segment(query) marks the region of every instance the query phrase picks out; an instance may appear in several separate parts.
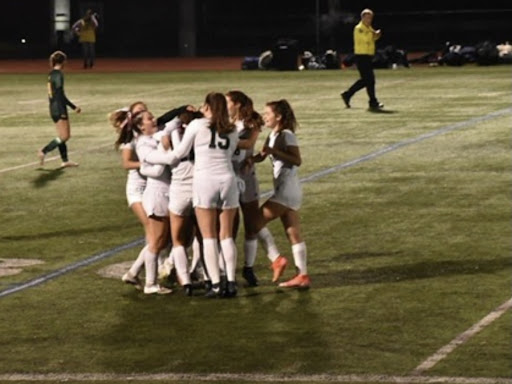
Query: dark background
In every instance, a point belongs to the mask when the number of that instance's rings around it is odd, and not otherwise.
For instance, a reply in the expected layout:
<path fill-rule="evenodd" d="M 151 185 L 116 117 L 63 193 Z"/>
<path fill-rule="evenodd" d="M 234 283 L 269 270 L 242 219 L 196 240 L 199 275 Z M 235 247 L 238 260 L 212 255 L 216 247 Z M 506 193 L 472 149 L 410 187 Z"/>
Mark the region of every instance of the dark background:
<path fill-rule="evenodd" d="M 71 24 L 82 16 L 85 9 L 91 7 L 98 12 L 100 25 L 96 47 L 98 56 L 119 57 L 174 57 L 186 55 L 205 56 L 256 56 L 268 49 L 280 38 L 292 38 L 298 41 L 300 50 L 309 50 L 318 55 L 328 49 L 333 49 L 342 54 L 352 52 L 352 28 L 359 20 L 359 12 L 367 6 L 375 11 L 374 27 L 383 29 L 383 36 L 378 44 L 382 47 L 389 45 L 412 52 L 440 50 L 447 41 L 463 45 L 473 45 L 489 39 L 497 44 L 512 40 L 512 4 L 504 1 L 482 1 L 475 5 L 470 5 L 465 1 L 409 1 L 405 7 L 401 1 L 386 1 L 294 0 L 195 0 L 195 13 L 189 16 L 195 21 L 195 49 L 186 53 L 180 46 L 179 31 L 186 27 L 180 13 L 180 2 L 187 0 L 147 0 L 139 1 L 117 0 L 103 0 L 91 1 L 71 0 Z M 69 54 L 79 54 L 79 44 L 75 38 L 57 45 L 52 32 L 52 9 L 50 0 L 3 0 L 0 15 L 0 58 L 33 58 L 46 57 L 56 48 L 64 49 Z"/>

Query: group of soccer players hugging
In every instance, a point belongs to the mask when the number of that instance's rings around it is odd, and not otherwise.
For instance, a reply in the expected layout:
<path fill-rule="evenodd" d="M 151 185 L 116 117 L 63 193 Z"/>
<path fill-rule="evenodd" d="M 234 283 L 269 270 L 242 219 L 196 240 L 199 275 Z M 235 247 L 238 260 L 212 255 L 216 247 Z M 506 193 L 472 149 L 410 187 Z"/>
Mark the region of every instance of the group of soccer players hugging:
<path fill-rule="evenodd" d="M 111 113 L 108 119 L 117 132 L 116 147 L 121 153 L 123 167 L 127 170 L 126 193 L 128 204 L 143 226 L 145 235 L 145 245 L 129 269 L 122 277 L 123 282 L 133 285 L 147 294 L 170 294 L 171 290 L 166 282 L 173 275 L 187 296 L 192 296 L 197 289 L 204 289 L 206 297 L 236 297 L 238 289 L 236 281 L 237 251 L 235 241 L 239 226 L 243 223 L 245 236 L 243 244 L 244 262 L 242 273 L 247 285 L 253 287 L 259 284 L 253 269 L 260 242 L 270 261 L 273 282 L 284 288 L 309 288 L 310 284 L 307 268 L 307 249 L 300 230 L 299 210 L 302 200 L 302 193 L 297 171 L 301 163 L 301 157 L 295 132 L 297 123 L 293 109 L 287 100 L 283 99 L 266 103 L 262 115 L 255 110 L 252 99 L 240 90 L 232 90 L 226 93 L 212 92 L 206 95 L 204 104 L 198 109 L 191 105 L 185 105 L 167 112 L 158 118 L 153 115 L 146 104 L 140 101 Z M 281 220 L 292 250 L 293 259 L 297 272 L 290 280 L 279 283 L 288 263 L 265 224 L 277 218 Z M 273 165 L 273 191 L 270 197 L 260 206 L 260 192 L 254 164 L 264 161 L 268 156 Z M 264 127 L 271 130 L 261 150 L 255 151 L 255 144 Z M 139 277 L 144 269 L 144 281 Z"/>

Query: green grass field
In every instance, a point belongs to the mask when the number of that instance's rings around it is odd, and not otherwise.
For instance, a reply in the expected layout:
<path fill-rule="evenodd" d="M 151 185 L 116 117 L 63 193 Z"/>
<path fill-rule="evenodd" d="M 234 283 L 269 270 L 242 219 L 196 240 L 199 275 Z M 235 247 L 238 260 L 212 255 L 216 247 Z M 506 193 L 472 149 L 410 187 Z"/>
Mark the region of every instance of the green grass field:
<path fill-rule="evenodd" d="M 64 382 L 99 381 L 112 384 L 135 380 L 150 383 L 163 382 L 285 382 L 410 383 L 512 383 L 511 289 L 512 285 L 511 166 L 511 69 L 505 66 L 465 68 L 419 68 L 377 71 L 377 93 L 389 113 L 368 113 L 364 90 L 353 98 L 351 109 L 345 109 L 338 94 L 356 80 L 356 70 L 285 72 L 237 71 L 66 75 L 66 94 L 84 110 L 79 116 L 70 112 L 73 136 L 68 144 L 71 159 L 80 163 L 80 168 L 59 170 L 60 160 L 49 160 L 42 170 L 37 164 L 36 151 L 56 135 L 47 111 L 46 75 L 0 75 L 0 159 L 0 260 L 11 264 L 0 277 L 0 382 Z M 200 291 L 190 299 L 179 291 L 167 297 L 148 297 L 115 279 L 104 277 L 97 272 L 113 264 L 134 260 L 141 246 L 128 247 L 77 269 L 77 263 L 142 238 L 142 229 L 125 203 L 125 174 L 113 145 L 115 133 L 106 120 L 108 112 L 143 99 L 156 115 L 183 104 L 200 105 L 208 91 L 224 91 L 240 88 L 252 97 L 258 110 L 268 101 L 286 97 L 294 108 L 299 122 L 298 137 L 304 162 L 298 171 L 305 180 L 302 226 L 307 245 L 312 288 L 308 291 L 281 291 L 271 283 L 267 260 L 260 248 L 256 269 L 262 286 L 245 289 L 239 273 L 239 297 L 231 300 L 206 300 Z M 271 165 L 266 162 L 257 166 L 262 192 L 271 189 Z M 281 250 L 292 254 L 279 222 L 269 225 Z M 42 260 L 40 264 L 28 265 L 15 274 L 12 259 Z M 23 284 L 41 278 L 43 282 L 23 288 Z M 240 268 L 242 259 L 241 234 L 238 239 Z M 418 368 L 429 358 L 435 361 L 427 368 Z"/>

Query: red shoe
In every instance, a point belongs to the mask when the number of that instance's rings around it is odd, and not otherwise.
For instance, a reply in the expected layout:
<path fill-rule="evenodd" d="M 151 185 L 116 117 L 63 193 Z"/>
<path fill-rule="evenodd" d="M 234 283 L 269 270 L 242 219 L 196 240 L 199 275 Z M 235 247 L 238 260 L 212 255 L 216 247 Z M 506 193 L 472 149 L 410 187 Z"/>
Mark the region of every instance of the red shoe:
<path fill-rule="evenodd" d="M 311 284 L 311 283 L 310 279 L 308 275 L 301 275 L 299 274 L 290 280 L 279 284 L 279 287 L 294 288 L 309 288 Z"/>
<path fill-rule="evenodd" d="M 271 267 L 273 271 L 273 275 L 272 282 L 276 282 L 282 275 L 283 274 L 288 262 L 287 263 L 287 259 L 280 255 L 272 262 Z"/>

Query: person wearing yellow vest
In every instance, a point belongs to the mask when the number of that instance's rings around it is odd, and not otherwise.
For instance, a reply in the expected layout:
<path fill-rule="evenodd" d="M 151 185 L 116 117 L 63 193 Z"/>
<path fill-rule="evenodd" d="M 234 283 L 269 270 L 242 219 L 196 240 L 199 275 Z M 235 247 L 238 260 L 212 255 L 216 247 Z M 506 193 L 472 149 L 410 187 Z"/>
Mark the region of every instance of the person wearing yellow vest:
<path fill-rule="evenodd" d="M 83 18 L 80 19 L 73 24 L 72 29 L 79 37 L 79 42 L 82 46 L 83 60 L 84 60 L 83 65 L 84 69 L 92 68 L 94 64 L 95 56 L 96 30 L 98 26 L 98 23 L 96 15 L 91 9 L 88 9 L 85 14 Z"/>
<path fill-rule="evenodd" d="M 369 99 L 369 109 L 375 111 L 383 108 L 383 104 L 378 101 L 375 94 L 375 78 L 372 61 L 375 54 L 375 43 L 381 36 L 381 30 L 376 30 L 372 27 L 372 23 L 374 15 L 373 11 L 369 9 L 364 9 L 361 13 L 361 20 L 354 28 L 353 34 L 354 44 L 354 51 L 355 61 L 360 77 L 349 89 L 340 94 L 347 108 L 350 108 L 350 100 L 355 93 L 364 88 L 366 88 Z"/>

